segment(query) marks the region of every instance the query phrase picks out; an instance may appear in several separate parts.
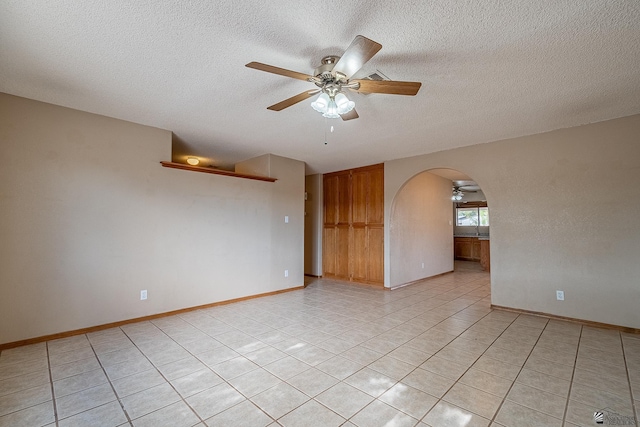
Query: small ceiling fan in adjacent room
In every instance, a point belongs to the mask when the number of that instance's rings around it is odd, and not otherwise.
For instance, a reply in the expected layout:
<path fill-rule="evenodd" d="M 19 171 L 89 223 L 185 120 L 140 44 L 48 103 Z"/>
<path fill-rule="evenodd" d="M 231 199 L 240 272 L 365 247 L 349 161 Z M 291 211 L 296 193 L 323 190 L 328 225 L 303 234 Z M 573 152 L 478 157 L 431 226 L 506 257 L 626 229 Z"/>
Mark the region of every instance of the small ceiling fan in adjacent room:
<path fill-rule="evenodd" d="M 465 193 L 476 193 L 482 190 L 480 188 L 475 181 L 457 180 L 452 182 L 453 183 L 452 192 L 453 190 L 452 197 L 452 201 L 457 202 L 461 201 Z"/>
<path fill-rule="evenodd" d="M 416 95 L 421 86 L 421 82 L 414 82 L 362 79 L 350 79 L 354 74 L 381 49 L 382 45 L 358 34 L 341 57 L 337 56 L 328 56 L 322 59 L 320 66 L 314 70 L 314 75 L 309 75 L 257 62 L 250 62 L 245 66 L 259 70 L 314 83 L 319 88 L 306 91 L 268 107 L 269 110 L 280 111 L 284 109 L 320 93 L 319 97 L 311 104 L 313 108 L 327 118 L 336 118 L 340 117 L 344 120 L 351 120 L 359 117 L 355 109 L 355 103 L 347 98 L 344 92 L 351 91 L 367 94 L 374 93 L 404 95 Z"/>

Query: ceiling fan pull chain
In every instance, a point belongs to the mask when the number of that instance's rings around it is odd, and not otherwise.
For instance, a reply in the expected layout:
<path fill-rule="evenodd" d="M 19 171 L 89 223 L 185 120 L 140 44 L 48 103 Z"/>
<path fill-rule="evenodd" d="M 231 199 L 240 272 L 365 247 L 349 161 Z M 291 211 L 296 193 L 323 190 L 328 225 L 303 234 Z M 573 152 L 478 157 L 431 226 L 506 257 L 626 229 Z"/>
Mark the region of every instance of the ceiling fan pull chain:
<path fill-rule="evenodd" d="M 325 116 L 324 121 L 325 121 L 324 130 L 324 145 L 327 145 L 327 131 L 326 133 L 327 127 L 327 119 Z"/>

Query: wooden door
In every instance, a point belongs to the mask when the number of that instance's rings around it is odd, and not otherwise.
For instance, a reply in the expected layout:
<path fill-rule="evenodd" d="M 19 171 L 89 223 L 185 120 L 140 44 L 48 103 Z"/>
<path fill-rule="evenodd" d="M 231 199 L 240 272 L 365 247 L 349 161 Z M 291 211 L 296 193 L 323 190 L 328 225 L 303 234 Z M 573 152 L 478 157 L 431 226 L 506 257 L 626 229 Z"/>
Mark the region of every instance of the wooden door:
<path fill-rule="evenodd" d="M 352 220 L 351 224 L 353 236 L 351 259 L 352 259 L 352 269 L 350 279 L 359 282 L 368 282 L 368 231 L 366 226 L 367 222 L 367 212 L 369 176 L 368 172 L 360 170 L 351 173 L 352 183 L 352 198 L 351 202 L 352 210 Z"/>
<path fill-rule="evenodd" d="M 351 248 L 350 239 L 350 227 L 347 225 L 341 225 L 336 227 L 336 261 L 335 259 L 336 269 L 335 276 L 342 278 L 350 278 L 350 246 Z"/>
<path fill-rule="evenodd" d="M 384 227 L 371 226 L 369 227 L 368 240 L 369 253 L 368 266 L 368 281 L 374 283 L 384 283 Z"/>
<path fill-rule="evenodd" d="M 323 275 L 332 276 L 336 276 L 336 236 L 335 227 L 329 227 L 325 226 L 323 229 Z"/>
<path fill-rule="evenodd" d="M 336 229 L 335 224 L 337 220 L 337 212 L 338 180 L 336 175 L 329 177 L 325 177 L 323 181 L 323 209 L 324 213 L 323 236 L 323 275 L 336 276 Z"/>
<path fill-rule="evenodd" d="M 366 282 L 368 279 L 368 237 L 366 228 L 364 226 L 358 227 L 352 227 L 353 241 L 352 250 L 350 255 L 352 263 L 351 278 L 349 279 L 360 282 Z"/>
<path fill-rule="evenodd" d="M 337 223 L 338 189 L 338 176 L 331 176 L 329 177 L 325 177 L 323 181 L 323 190 L 324 224 L 333 226 Z"/>
<path fill-rule="evenodd" d="M 370 171 L 369 175 L 367 205 L 367 220 L 368 246 L 368 281 L 375 283 L 384 283 L 384 169 L 382 167 Z"/>
<path fill-rule="evenodd" d="M 383 164 L 324 175 L 325 211 L 324 227 L 326 238 L 323 242 L 323 275 L 366 283 L 383 283 L 384 265 L 383 261 L 384 209 L 384 173 Z"/>

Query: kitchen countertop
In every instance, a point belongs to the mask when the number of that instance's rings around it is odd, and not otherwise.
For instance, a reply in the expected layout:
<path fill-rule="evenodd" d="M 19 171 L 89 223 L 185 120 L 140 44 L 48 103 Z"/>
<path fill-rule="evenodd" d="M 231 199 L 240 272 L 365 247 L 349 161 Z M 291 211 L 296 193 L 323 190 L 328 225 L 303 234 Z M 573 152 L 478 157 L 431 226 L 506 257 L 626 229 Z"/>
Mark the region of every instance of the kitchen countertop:
<path fill-rule="evenodd" d="M 477 238 L 480 240 L 490 240 L 490 235 L 482 234 L 479 235 L 475 234 L 454 234 L 454 237 L 462 237 L 473 238 Z"/>

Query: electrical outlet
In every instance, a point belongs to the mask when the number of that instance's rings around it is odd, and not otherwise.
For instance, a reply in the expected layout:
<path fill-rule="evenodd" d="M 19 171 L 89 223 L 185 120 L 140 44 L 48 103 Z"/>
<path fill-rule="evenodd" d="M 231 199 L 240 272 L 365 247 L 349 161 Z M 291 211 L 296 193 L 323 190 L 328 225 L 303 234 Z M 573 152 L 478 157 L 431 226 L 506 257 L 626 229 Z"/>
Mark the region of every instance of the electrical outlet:
<path fill-rule="evenodd" d="M 141 290 L 140 293 L 140 300 L 147 300 L 147 290 Z"/>
<path fill-rule="evenodd" d="M 288 277 L 289 273 L 288 269 L 287 271 L 286 269 L 284 272 L 284 277 Z"/>
<path fill-rule="evenodd" d="M 564 301 L 564 291 L 558 290 L 556 292 L 556 297 L 558 301 Z"/>
<path fill-rule="evenodd" d="M 424 262 L 422 262 L 422 269 L 424 269 Z"/>

